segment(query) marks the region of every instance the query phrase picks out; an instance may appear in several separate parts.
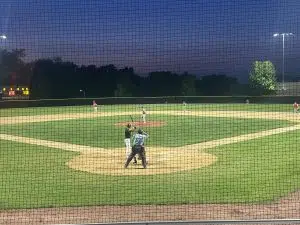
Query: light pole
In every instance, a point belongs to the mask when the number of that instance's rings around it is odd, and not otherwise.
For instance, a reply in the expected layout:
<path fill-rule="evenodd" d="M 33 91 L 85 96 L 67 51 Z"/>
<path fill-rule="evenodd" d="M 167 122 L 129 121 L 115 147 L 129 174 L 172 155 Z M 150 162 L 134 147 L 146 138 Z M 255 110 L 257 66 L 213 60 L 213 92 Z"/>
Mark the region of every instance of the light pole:
<path fill-rule="evenodd" d="M 84 98 L 86 97 L 85 92 L 84 90 L 80 89 L 80 92 L 83 92 Z"/>
<path fill-rule="evenodd" d="M 277 37 L 282 36 L 282 47 L 283 49 L 282 54 L 283 58 L 282 65 L 282 84 L 283 82 L 282 90 L 286 90 L 285 85 L 285 81 L 284 77 L 285 73 L 285 37 L 291 36 L 295 35 L 292 33 L 276 33 L 272 35 L 274 36 L 272 37 Z"/>
<path fill-rule="evenodd" d="M 2 68 L 3 70 L 2 65 L 2 57 L 3 55 L 2 48 L 0 45 L 0 89 L 1 87 L 0 94 L 0 99 L 2 99 L 2 93 L 3 95 L 2 90 L 1 84 L 2 78 Z M 7 36 L 3 34 L 4 35 L 0 35 L 0 40 L 6 40 L 7 38 Z"/>

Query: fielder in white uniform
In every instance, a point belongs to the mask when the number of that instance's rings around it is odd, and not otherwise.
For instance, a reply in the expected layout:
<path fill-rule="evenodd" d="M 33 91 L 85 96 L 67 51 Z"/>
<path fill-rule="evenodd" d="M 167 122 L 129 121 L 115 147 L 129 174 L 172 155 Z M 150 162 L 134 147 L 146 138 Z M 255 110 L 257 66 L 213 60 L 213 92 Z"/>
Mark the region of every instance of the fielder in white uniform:
<path fill-rule="evenodd" d="M 144 108 L 142 108 L 142 117 L 141 115 L 143 123 L 146 123 L 146 112 Z"/>
<path fill-rule="evenodd" d="M 295 101 L 293 105 L 294 111 L 295 113 L 299 112 L 299 104 L 296 102 Z"/>
<path fill-rule="evenodd" d="M 182 103 L 183 103 L 183 108 L 184 112 L 186 112 L 186 108 L 187 104 L 184 100 Z"/>
<path fill-rule="evenodd" d="M 95 100 L 94 99 L 92 105 L 93 107 L 95 112 L 97 112 L 98 106 Z"/>

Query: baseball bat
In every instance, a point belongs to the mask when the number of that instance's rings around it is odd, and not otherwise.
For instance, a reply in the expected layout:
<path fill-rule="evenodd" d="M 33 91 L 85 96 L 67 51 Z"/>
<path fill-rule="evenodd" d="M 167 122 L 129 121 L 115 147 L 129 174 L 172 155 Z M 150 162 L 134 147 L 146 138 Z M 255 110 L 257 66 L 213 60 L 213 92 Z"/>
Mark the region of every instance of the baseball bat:
<path fill-rule="evenodd" d="M 130 115 L 131 120 L 132 122 L 133 127 L 134 125 L 134 121 L 132 116 Z"/>

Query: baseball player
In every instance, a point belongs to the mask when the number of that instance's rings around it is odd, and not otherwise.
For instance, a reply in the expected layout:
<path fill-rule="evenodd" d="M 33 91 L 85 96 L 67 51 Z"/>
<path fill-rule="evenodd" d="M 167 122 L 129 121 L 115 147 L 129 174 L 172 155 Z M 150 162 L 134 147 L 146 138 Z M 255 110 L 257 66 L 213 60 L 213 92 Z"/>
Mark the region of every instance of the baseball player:
<path fill-rule="evenodd" d="M 131 125 L 133 124 L 128 123 L 130 124 L 127 124 L 126 128 L 125 129 L 125 136 L 124 141 L 126 148 L 126 152 L 125 150 L 126 156 L 126 158 L 128 158 L 131 152 L 131 138 L 132 132 L 137 128 Z M 137 164 L 137 161 L 135 157 L 134 158 L 134 164 Z"/>
<path fill-rule="evenodd" d="M 184 100 L 183 103 L 182 101 L 183 105 L 184 112 L 186 112 L 186 108 L 187 104 Z"/>
<path fill-rule="evenodd" d="M 146 111 L 144 107 L 142 109 L 142 117 L 141 115 L 143 123 L 146 123 Z"/>
<path fill-rule="evenodd" d="M 296 114 L 299 110 L 299 106 L 297 102 L 295 101 L 293 105 L 294 111 Z"/>
<path fill-rule="evenodd" d="M 142 161 L 143 168 L 145 168 L 146 170 L 147 165 L 147 161 L 146 159 L 144 143 L 146 138 L 148 138 L 149 135 L 142 130 L 140 128 L 137 133 L 133 135 L 133 146 L 130 154 L 127 159 L 125 163 L 124 168 L 127 168 L 132 159 L 134 158 L 136 154 L 138 154 Z"/>
<path fill-rule="evenodd" d="M 97 112 L 98 106 L 95 100 L 93 100 L 92 104 L 92 108 L 93 107 L 95 112 Z"/>

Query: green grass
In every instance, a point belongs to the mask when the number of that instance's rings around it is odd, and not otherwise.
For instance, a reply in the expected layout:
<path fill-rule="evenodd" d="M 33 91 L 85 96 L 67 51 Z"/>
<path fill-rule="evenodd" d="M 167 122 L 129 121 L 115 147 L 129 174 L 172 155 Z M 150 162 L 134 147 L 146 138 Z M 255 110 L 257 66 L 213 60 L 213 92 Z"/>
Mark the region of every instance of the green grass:
<path fill-rule="evenodd" d="M 207 111 L 215 110 L 234 111 L 263 111 L 292 112 L 293 110 L 291 104 L 248 104 L 250 105 L 242 104 L 188 104 L 186 109 L 194 111 L 198 110 Z M 0 109 L 0 117 L 18 116 L 39 115 L 55 114 L 68 113 L 83 113 L 92 112 L 93 110 L 89 104 L 85 106 L 76 106 L 54 107 L 42 107 L 20 108 Z M 98 111 L 110 112 L 114 112 L 121 111 L 119 112 L 130 111 L 141 111 L 140 105 L 103 105 Z M 148 110 L 183 110 L 183 104 L 148 104 L 143 106 Z"/>
<path fill-rule="evenodd" d="M 207 199 L 215 198 L 214 202 L 232 203 L 233 202 L 266 202 L 279 199 L 292 191 L 299 189 L 300 185 L 300 170 L 299 159 L 300 155 L 298 145 L 298 140 L 300 131 L 289 132 L 289 133 L 262 138 L 236 144 L 223 146 L 207 151 L 218 156 L 219 158 L 218 162 L 211 167 L 211 171 L 207 175 L 211 177 L 210 185 L 206 187 L 211 196 Z M 224 190 L 229 190 L 225 194 Z"/>
<path fill-rule="evenodd" d="M 218 161 L 212 166 L 185 172 L 171 174 L 150 176 L 107 176 L 78 172 L 68 168 L 65 163 L 78 153 L 69 152 L 37 146 L 1 141 L 0 168 L 0 176 L 2 184 L 0 188 L 0 209 L 25 208 L 100 205 L 162 204 L 211 203 L 256 203 L 269 202 L 277 199 L 300 187 L 300 168 L 298 160 L 300 155 L 297 146 L 300 131 L 290 133 L 284 136 L 280 135 L 271 136 L 242 143 L 228 145 L 209 150 L 218 157 Z M 289 150 L 285 149 L 288 144 Z"/>
<path fill-rule="evenodd" d="M 262 203 L 274 201 L 300 188 L 299 140 L 300 130 L 218 147 L 205 151 L 217 156 L 217 160 L 212 166 L 177 173 L 145 176 L 112 176 L 75 171 L 65 164 L 79 153 L 0 140 L 1 149 L 0 154 L 0 209 L 34 208 L 72 206 L 113 205 L 158 204 L 215 203 Z M 160 120 L 168 122 L 166 126 L 144 129 L 151 135 L 146 145 L 177 146 L 244 134 L 264 130 L 291 125 L 291 122 L 275 120 L 218 118 L 212 117 L 188 117 L 157 115 L 149 115 L 149 120 Z M 93 146 L 107 147 L 123 147 L 123 127 L 115 127 L 114 123 L 129 120 L 128 116 L 99 117 L 99 118 L 12 125 L 1 125 L 0 132 L 4 133 Z M 261 111 L 290 111 L 290 105 L 216 105 L 188 105 L 193 110 L 238 110 Z M 6 110 L 0 110 L 1 116 L 62 113 L 71 112 L 86 112 L 91 110 L 87 107 L 60 107 L 56 108 L 34 108 Z M 116 111 L 134 110 L 136 106 L 106 106 L 101 110 Z M 157 110 L 171 110 L 180 109 L 181 105 L 160 105 L 152 107 Z M 182 158 L 183 163 L 189 163 Z"/>
<path fill-rule="evenodd" d="M 228 137 L 234 136 L 291 125 L 291 122 L 274 120 L 225 118 L 211 117 L 183 116 L 152 115 L 147 118 L 153 121 L 165 121 L 167 125 L 159 127 L 149 127 L 144 129 L 150 136 L 147 145 L 156 146 L 180 146 Z M 130 120 L 128 116 L 114 116 L 112 117 L 101 117 L 90 119 L 67 120 L 35 123 L 20 125 L 21 124 L 1 126 L 0 132 L 4 133 L 49 140 L 92 146 L 107 148 L 114 147 L 124 147 L 124 127 L 118 127 L 113 124 Z"/>

